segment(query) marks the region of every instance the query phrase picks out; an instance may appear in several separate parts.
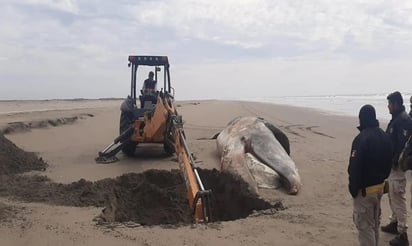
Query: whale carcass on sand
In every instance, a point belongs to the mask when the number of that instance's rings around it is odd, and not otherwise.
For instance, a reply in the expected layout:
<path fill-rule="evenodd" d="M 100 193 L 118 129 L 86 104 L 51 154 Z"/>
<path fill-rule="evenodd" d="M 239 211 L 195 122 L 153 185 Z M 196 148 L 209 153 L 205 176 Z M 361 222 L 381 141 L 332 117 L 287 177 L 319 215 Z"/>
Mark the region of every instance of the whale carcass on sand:
<path fill-rule="evenodd" d="M 301 180 L 294 162 L 289 156 L 290 152 L 289 140 L 283 132 L 273 125 L 262 118 L 254 117 L 238 117 L 228 123 L 227 127 L 217 135 L 217 145 L 218 151 L 221 157 L 221 171 L 227 171 L 238 175 L 249 184 L 251 191 L 258 193 L 258 187 L 263 188 L 276 188 L 284 184 L 289 194 L 297 194 L 301 187 Z"/>

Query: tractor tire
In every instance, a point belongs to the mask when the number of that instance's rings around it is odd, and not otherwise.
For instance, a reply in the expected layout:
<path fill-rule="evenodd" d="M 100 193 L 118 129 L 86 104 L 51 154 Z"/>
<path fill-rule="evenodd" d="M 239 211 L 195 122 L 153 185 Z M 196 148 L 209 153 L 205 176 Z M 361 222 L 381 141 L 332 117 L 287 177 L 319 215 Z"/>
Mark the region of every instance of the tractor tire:
<path fill-rule="evenodd" d="M 131 113 L 122 111 L 121 113 L 120 120 L 120 125 L 119 130 L 120 134 L 124 132 L 126 130 L 133 124 L 133 120 L 131 116 Z M 122 151 L 125 155 L 129 156 L 133 156 L 136 150 L 137 142 L 133 142 L 129 140 L 125 140 L 129 142 L 127 143 L 123 146 Z"/>

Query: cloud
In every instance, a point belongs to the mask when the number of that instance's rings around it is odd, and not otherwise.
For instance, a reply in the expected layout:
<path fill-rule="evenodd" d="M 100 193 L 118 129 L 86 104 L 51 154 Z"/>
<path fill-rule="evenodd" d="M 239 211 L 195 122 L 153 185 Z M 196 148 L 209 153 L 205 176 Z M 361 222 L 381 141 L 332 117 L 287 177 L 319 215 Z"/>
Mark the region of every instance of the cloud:
<path fill-rule="evenodd" d="M 21 1 L 3 0 L 0 12 L 0 83 L 2 87 L 0 98 L 20 97 L 25 98 L 82 97 L 125 96 L 128 90 L 129 72 L 127 66 L 127 55 L 132 54 L 150 54 L 169 55 L 172 62 L 173 77 L 182 92 L 182 97 L 203 96 L 225 96 L 234 90 L 248 89 L 235 94 L 244 96 L 255 90 L 249 87 L 250 80 L 257 80 L 261 87 L 271 88 L 264 93 L 281 94 L 330 92 L 335 89 L 343 91 L 352 90 L 362 81 L 367 84 L 373 81 L 378 84 L 368 89 L 384 90 L 390 78 L 394 78 L 406 87 L 406 79 L 412 76 L 406 67 L 412 67 L 412 2 L 405 0 L 338 0 L 334 1 L 320 0 L 307 1 L 295 0 L 272 1 L 268 0 L 224 0 L 218 1 L 196 0 L 121 0 L 117 1 L 101 0 L 27 0 Z M 219 86 L 223 80 L 227 91 L 211 92 L 206 85 Z M 205 87 L 202 91 L 191 92 L 193 82 Z M 315 89 L 303 89 L 309 78 Z M 18 95 L 9 91 L 19 91 Z"/>
<path fill-rule="evenodd" d="M 76 0 L 25 0 L 24 2 L 29 5 L 36 6 L 41 6 L 56 10 L 58 10 L 75 14 L 79 12 L 79 10 L 78 5 Z"/>
<path fill-rule="evenodd" d="M 388 45 L 399 37 L 412 38 L 412 34 L 410 30 L 399 25 L 394 26 L 388 22 L 390 20 L 397 23 L 408 23 L 412 16 L 408 3 L 398 4 L 401 0 L 391 5 L 381 1 L 304 1 L 293 0 L 289 1 L 277 1 L 255 0 L 239 1 L 227 0 L 217 1 L 198 0 L 194 1 L 176 0 L 171 3 L 167 1 L 144 1 L 135 6 L 135 16 L 138 21 L 148 25 L 164 26 L 172 28 L 183 37 L 194 37 L 200 39 L 234 45 L 245 48 L 254 48 L 268 46 L 277 38 L 294 39 L 296 46 L 303 50 L 311 50 L 312 45 L 321 42 L 326 43 L 325 49 L 333 50 L 343 45 L 348 34 L 352 35 L 354 43 L 368 49 L 379 48 L 383 45 Z"/>

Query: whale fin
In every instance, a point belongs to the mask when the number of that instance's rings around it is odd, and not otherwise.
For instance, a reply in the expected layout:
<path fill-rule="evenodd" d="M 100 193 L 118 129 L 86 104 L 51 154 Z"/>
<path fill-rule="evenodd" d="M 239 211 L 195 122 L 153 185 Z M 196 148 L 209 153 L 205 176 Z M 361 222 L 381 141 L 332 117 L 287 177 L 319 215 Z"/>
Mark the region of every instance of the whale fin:
<path fill-rule="evenodd" d="M 272 132 L 275 137 L 279 142 L 287 153 L 289 156 L 290 154 L 290 145 L 289 140 L 285 133 L 284 133 L 278 128 L 269 122 L 263 119 L 260 119 L 268 129 Z"/>

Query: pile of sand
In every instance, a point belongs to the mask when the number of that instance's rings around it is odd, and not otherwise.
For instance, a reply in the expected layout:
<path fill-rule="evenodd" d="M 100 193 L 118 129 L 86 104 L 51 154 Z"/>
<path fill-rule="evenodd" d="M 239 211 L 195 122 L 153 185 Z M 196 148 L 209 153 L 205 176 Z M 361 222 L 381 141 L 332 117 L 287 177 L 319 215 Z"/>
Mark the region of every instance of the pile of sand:
<path fill-rule="evenodd" d="M 143 173 L 133 173 L 125 174 L 114 179 L 109 178 L 93 182 L 82 179 L 70 184 L 61 184 L 50 181 L 46 176 L 36 176 L 20 175 L 4 176 L 0 178 L 0 196 L 6 196 L 29 202 L 40 202 L 58 205 L 83 207 L 88 206 L 105 207 L 101 216 L 103 220 L 110 222 L 121 222 L 132 221 L 144 225 L 177 224 L 188 224 L 193 222 L 193 217 L 187 201 L 185 184 L 179 170 L 166 171 L 162 170 L 149 170 Z M 212 210 L 213 220 L 220 221 L 233 220 L 246 217 L 255 210 L 262 210 L 272 208 L 282 208 L 281 204 L 272 205 L 249 192 L 247 184 L 242 180 L 227 173 L 221 173 L 216 170 L 201 170 L 200 174 L 207 189 L 212 189 L 213 195 Z"/>
<path fill-rule="evenodd" d="M 72 124 L 79 120 L 80 119 L 85 119 L 90 117 L 94 117 L 94 115 L 92 114 L 79 114 L 79 115 L 68 117 L 64 117 L 48 119 L 29 121 L 23 122 L 25 121 L 10 122 L 5 126 L 0 128 L 0 133 L 4 134 L 8 134 L 31 131 L 29 130 L 34 129 L 35 129 L 51 127 L 55 127 L 63 125 Z"/>
<path fill-rule="evenodd" d="M 44 170 L 47 165 L 42 159 L 37 157 L 34 153 L 26 152 L 21 149 L 2 135 L 0 133 L 0 175 L 5 174 L 9 174 L 20 173 L 29 171 L 34 170 Z"/>
<path fill-rule="evenodd" d="M 121 222 L 132 221 L 144 225 L 175 224 L 186 224 L 191 222 L 192 218 L 188 204 L 184 182 L 178 170 L 167 171 L 161 170 L 149 170 L 143 173 L 133 173 L 120 176 L 114 182 L 112 190 L 105 194 L 105 208 L 101 216 L 105 221 L 114 222 L 114 221 Z"/>

